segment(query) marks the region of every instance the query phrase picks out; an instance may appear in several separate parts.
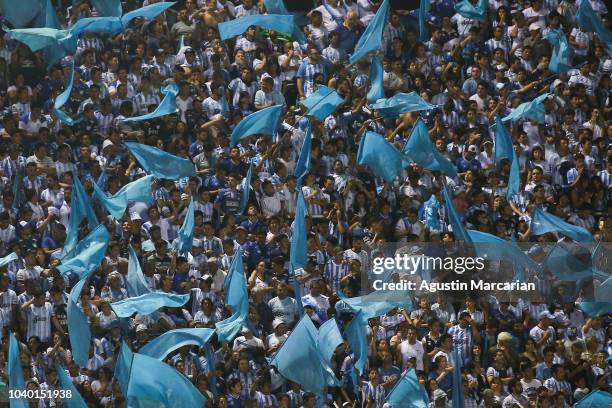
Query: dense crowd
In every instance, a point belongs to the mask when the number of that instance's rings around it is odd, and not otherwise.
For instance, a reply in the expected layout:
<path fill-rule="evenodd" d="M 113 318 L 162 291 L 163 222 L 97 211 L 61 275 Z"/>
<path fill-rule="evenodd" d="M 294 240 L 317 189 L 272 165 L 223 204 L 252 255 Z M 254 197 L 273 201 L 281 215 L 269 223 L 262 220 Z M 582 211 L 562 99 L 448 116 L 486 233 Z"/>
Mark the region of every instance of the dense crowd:
<path fill-rule="evenodd" d="M 465 407 L 569 407 L 593 390 L 610 390 L 612 379 L 608 356 L 612 355 L 610 316 L 585 316 L 574 304 L 584 296 L 576 282 L 559 282 L 549 271 L 536 275 L 537 294 L 502 299 L 492 293 L 412 294 L 413 308 L 392 310 L 367 322 L 368 361 L 363 372 L 354 377 L 354 354 L 346 343 L 337 349 L 330 362 L 341 385 L 320 398 L 285 379 L 267 361 L 284 343 L 298 319 L 300 302 L 316 327 L 334 317 L 342 330 L 353 316 L 335 308 L 339 291 L 350 298 L 368 293 L 373 250 L 386 243 L 438 243 L 442 255 L 457 254 L 455 240 L 444 204 L 436 209 L 440 228 L 432 228 L 423 215 L 424 204 L 434 195 L 443 204 L 442 187 L 450 190 L 453 204 L 467 227 L 521 243 L 554 242 L 559 236 L 530 234 L 530 218 L 537 207 L 590 231 L 602 245 L 612 239 L 608 202 L 612 195 L 612 128 L 610 78 L 612 59 L 609 46 L 574 23 L 578 5 L 572 0 L 489 0 L 485 22 L 456 14 L 453 0 L 433 0 L 426 21 L 430 37 L 420 42 L 416 11 L 393 7 L 383 33 L 383 83 L 386 96 L 413 91 L 439 108 L 384 120 L 368 102 L 370 56 L 350 65 L 348 60 L 381 0 L 330 0 L 312 2 L 309 13 L 298 18 L 308 43 L 299 45 L 290 35 L 249 27 L 242 36 L 220 42 L 217 23 L 267 12 L 264 5 L 253 0 L 182 0 L 152 21 L 134 20 L 124 32 L 112 37 L 89 33 L 79 36 L 77 53 L 54 66 L 6 33 L 0 36 L 0 257 L 15 253 L 18 257 L 0 269 L 0 324 L 4 330 L 0 359 L 0 381 L 7 387 L 8 331 L 14 332 L 21 344 L 21 361 L 28 390 L 60 389 L 56 367 L 64 367 L 89 407 L 126 407 L 126 402 L 113 375 L 116 355 L 122 340 L 135 352 L 157 336 L 174 328 L 211 328 L 232 314 L 224 301 L 224 281 L 236 251 L 241 248 L 249 295 L 249 323 L 230 344 L 213 339 L 212 366 L 203 348 L 184 346 L 163 360 L 191 380 L 212 407 L 383 407 L 387 395 L 405 371 L 414 368 L 434 407 L 451 406 L 454 365 L 461 364 Z M 114 219 L 93 199 L 95 213 L 111 235 L 106 256 L 81 293 L 80 306 L 89 320 L 93 337 L 87 367 L 79 367 L 72 359 L 66 312 L 68 295 L 77 280 L 58 271 L 71 211 L 71 192 L 76 176 L 90 195 L 94 180 L 110 195 L 146 174 L 123 141 L 139 141 L 193 161 L 198 176 L 179 180 L 155 180 L 153 205 L 134 201 L 121 219 Z M 455 179 L 411 164 L 390 184 L 355 160 L 360 139 L 366 130 L 379 133 L 401 150 L 418 115 L 424 120 L 437 150 L 458 167 Z M 110 304 L 127 298 L 128 245 L 135 250 L 149 289 L 191 295 L 188 304 L 119 321 Z M 508 125 L 520 165 L 521 193 L 508 202 L 506 195 L 510 165 L 494 158 L 494 120 L 544 92 L 552 93 L 545 103 L 545 124 L 522 120 Z M 310 168 L 301 188 L 307 205 L 307 264 L 292 274 L 288 265 L 298 186 L 294 172 L 309 121 L 313 133 Z M 230 147 L 229 135 L 242 117 L 280 103 L 285 107 L 275 136 L 253 135 Z M 334 89 L 344 102 L 323 121 L 306 117 L 300 103 L 322 85 Z M 572 70 L 555 76 L 547 70 L 552 48 L 544 36 L 555 27 L 563 30 L 569 42 Z M 141 122 L 122 122 L 124 118 L 153 112 L 163 98 L 160 89 L 171 83 L 178 85 L 177 113 Z M 189 256 L 178 255 L 174 244 L 191 200 L 195 202 L 195 236 Z M 52 115 L 53 100 L 66 88 L 72 59 L 75 63 L 74 86 L 64 111 L 83 120 L 70 127 Z M 62 2 L 55 8 L 60 22 L 67 27 L 97 12 L 86 2 Z M 240 199 L 250 162 L 253 166 L 248 208 L 240 215 Z M 610 28 L 608 9 L 602 0 L 586 0 Z M 61 399 L 30 400 L 30 407 L 62 407 Z M 488 262 L 486 274 L 508 273 L 506 266 Z M 143 6 L 142 1 L 123 1 L 124 11 Z M 90 231 L 85 221 L 79 232 L 81 240 Z M 543 258 L 541 247 L 529 255 Z"/>

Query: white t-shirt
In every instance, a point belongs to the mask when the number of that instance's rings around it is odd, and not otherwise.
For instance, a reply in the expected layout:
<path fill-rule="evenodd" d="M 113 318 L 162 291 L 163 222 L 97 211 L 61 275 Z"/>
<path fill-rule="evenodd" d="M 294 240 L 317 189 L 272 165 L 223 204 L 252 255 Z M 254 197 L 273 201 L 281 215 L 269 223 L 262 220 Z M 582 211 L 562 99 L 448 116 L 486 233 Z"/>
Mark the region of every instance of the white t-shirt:
<path fill-rule="evenodd" d="M 413 344 L 409 344 L 408 340 L 404 340 L 400 345 L 400 352 L 402 356 L 402 369 L 406 368 L 408 363 L 411 358 L 416 358 L 416 370 L 423 370 L 423 361 L 424 349 L 421 343 L 417 341 Z"/>

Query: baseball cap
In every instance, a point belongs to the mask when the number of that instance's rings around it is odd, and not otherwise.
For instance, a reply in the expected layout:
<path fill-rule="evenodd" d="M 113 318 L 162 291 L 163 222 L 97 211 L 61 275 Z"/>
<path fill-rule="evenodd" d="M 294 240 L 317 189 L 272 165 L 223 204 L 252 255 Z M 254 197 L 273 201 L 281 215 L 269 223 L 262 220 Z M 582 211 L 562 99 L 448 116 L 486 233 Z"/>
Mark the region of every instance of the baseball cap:
<path fill-rule="evenodd" d="M 539 319 L 541 320 L 546 319 L 550 319 L 550 320 L 554 319 L 554 316 L 548 311 L 544 311 L 539 314 Z"/>

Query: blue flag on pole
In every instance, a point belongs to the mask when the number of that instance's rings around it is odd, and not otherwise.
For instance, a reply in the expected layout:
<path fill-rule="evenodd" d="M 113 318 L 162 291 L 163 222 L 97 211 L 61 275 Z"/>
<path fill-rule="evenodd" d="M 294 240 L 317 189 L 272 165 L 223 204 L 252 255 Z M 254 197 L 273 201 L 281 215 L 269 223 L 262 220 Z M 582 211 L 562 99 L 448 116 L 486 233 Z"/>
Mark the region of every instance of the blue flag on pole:
<path fill-rule="evenodd" d="M 358 370 L 361 375 L 368 359 L 368 349 L 366 329 L 367 321 L 359 311 L 353 318 L 347 327 L 345 333 L 347 340 L 352 352 L 354 353 L 354 367 Z"/>
<path fill-rule="evenodd" d="M 126 400 L 126 406 L 133 407 L 205 407 L 206 399 L 192 383 L 181 373 L 175 370 L 175 368 L 156 359 L 142 354 L 132 352 L 124 342 L 117 358 L 115 374 Z"/>
<path fill-rule="evenodd" d="M 229 342 L 237 335 L 241 328 L 248 323 L 248 295 L 242 257 L 244 256 L 240 247 L 235 254 L 224 282 L 225 304 L 231 306 L 232 311 L 232 315 L 223 321 L 216 323 L 217 335 L 220 342 Z"/>
<path fill-rule="evenodd" d="M 410 161 L 392 145 L 385 140 L 383 136 L 377 133 L 368 131 L 363 135 L 359 145 L 357 156 L 357 163 L 367 165 L 376 176 L 383 178 L 386 182 L 391 182 L 400 175 L 402 170 L 406 167 L 410 165 Z"/>
<path fill-rule="evenodd" d="M 415 368 L 409 368 L 406 371 L 387 395 L 386 400 L 393 407 L 400 407 L 404 406 L 414 408 L 429 408 L 429 400 L 427 392 L 417 379 Z"/>
<path fill-rule="evenodd" d="M 520 171 L 519 162 L 513 147 L 513 145 L 511 137 L 503 123 L 500 116 L 497 114 L 495 125 L 495 133 L 496 137 L 495 142 L 495 158 L 496 162 L 506 157 L 510 163 L 510 170 L 507 194 L 507 198 L 510 202 L 513 197 L 519 193 L 520 183 Z"/>
<path fill-rule="evenodd" d="M 453 368 L 452 385 L 452 408 L 464 408 L 465 402 L 464 397 L 463 386 L 463 382 L 461 372 L 462 361 L 459 355 L 458 350 L 459 345 L 453 344 L 453 356 L 454 364 Z"/>
<path fill-rule="evenodd" d="M 262 134 L 273 135 L 275 132 L 283 109 L 283 105 L 277 105 L 262 109 L 247 116 L 240 121 L 233 130 L 230 139 L 230 146 L 234 146 L 243 138 L 256 134 Z"/>
<path fill-rule="evenodd" d="M 609 407 L 612 402 L 612 393 L 602 390 L 594 390 L 576 403 L 573 408 L 588 408 L 605 407 Z"/>
<path fill-rule="evenodd" d="M 74 78 L 74 60 L 72 60 L 70 68 L 70 74 L 69 81 L 64 91 L 57 96 L 54 102 L 52 111 L 55 116 L 61 121 L 67 125 L 72 126 L 80 122 L 82 119 L 81 117 L 73 118 L 60 109 L 68 102 L 72 90 Z"/>
<path fill-rule="evenodd" d="M 15 393 L 24 392 L 26 389 L 20 354 L 21 354 L 20 345 L 13 332 L 9 331 L 8 333 L 9 339 L 8 362 L 7 366 L 8 374 L 9 389 Z M 10 404 L 10 408 L 27 408 L 30 406 L 28 403 L 26 398 L 12 398 L 9 400 Z"/>
<path fill-rule="evenodd" d="M 338 312 L 347 311 L 357 314 L 361 313 L 362 319 L 367 320 L 374 317 L 382 316 L 392 309 L 398 307 L 405 309 L 408 311 L 412 310 L 412 302 L 407 291 L 374 291 L 368 294 L 359 297 L 347 298 L 341 293 L 337 293 L 340 299 L 336 304 L 335 307 Z"/>
<path fill-rule="evenodd" d="M 99 199 L 106 211 L 118 220 L 122 218 L 129 202 L 138 202 L 153 203 L 151 184 L 154 178 L 151 174 L 140 178 L 129 183 L 123 187 L 116 193 L 112 196 L 107 196 L 95 182 L 92 183 L 95 197 Z"/>
<path fill-rule="evenodd" d="M 443 195 L 448 216 L 451 225 L 452 231 L 457 241 L 461 241 L 469 243 L 471 240 L 463 223 L 453 204 L 451 196 L 445 184 L 443 191 Z"/>
<path fill-rule="evenodd" d="M 381 59 L 378 55 L 374 55 L 371 62 L 369 74 L 370 88 L 366 96 L 368 103 L 373 104 L 379 100 L 385 98 L 385 94 L 383 84 L 383 76 L 384 72 Z"/>
<path fill-rule="evenodd" d="M 264 0 L 264 3 L 267 13 L 271 14 L 282 15 L 287 15 L 291 14 L 287 9 L 283 1 L 284 0 Z M 294 19 L 294 27 L 291 33 L 293 37 L 298 43 L 302 44 L 306 44 L 307 41 L 303 33 L 298 25 Z"/>
<path fill-rule="evenodd" d="M 166 332 L 148 343 L 139 350 L 140 354 L 146 355 L 161 361 L 165 359 L 167 355 L 180 348 L 187 345 L 196 345 L 201 348 L 205 347 L 215 333 L 215 329 L 205 328 L 187 328 L 183 329 L 177 329 Z"/>
<path fill-rule="evenodd" d="M 419 7 L 418 21 L 419 25 L 419 41 L 424 43 L 428 41 L 430 37 L 429 31 L 427 27 L 426 21 L 426 17 L 429 13 L 431 6 L 430 0 L 420 0 Z"/>
<path fill-rule="evenodd" d="M 318 85 L 317 90 L 304 100 L 300 102 L 307 110 L 304 116 L 312 116 L 322 121 L 334 112 L 338 106 L 344 102 L 344 101 L 336 91 L 323 85 Z"/>
<path fill-rule="evenodd" d="M 358 43 L 356 44 L 354 53 L 350 57 L 349 62 L 353 64 L 367 54 L 368 52 L 381 49 L 382 45 L 382 34 L 388 20 L 390 9 L 389 4 L 389 0 L 384 0 L 377 11 L 375 15 L 366 28 L 366 29 L 359 39 Z"/>
<path fill-rule="evenodd" d="M 161 92 L 164 96 L 160 103 L 154 111 L 143 115 L 122 119 L 121 122 L 128 122 L 126 123 L 138 122 L 164 116 L 178 112 L 179 110 L 176 104 L 176 97 L 179 92 L 178 86 L 175 84 L 170 84 L 161 89 Z"/>
<path fill-rule="evenodd" d="M 534 121 L 538 123 L 544 123 L 545 117 L 544 101 L 551 95 L 547 93 L 541 95 L 530 101 L 521 104 L 509 114 L 502 119 L 503 122 L 511 121 L 513 122 L 522 119 L 526 119 Z"/>
<path fill-rule="evenodd" d="M 294 170 L 294 174 L 297 180 L 297 189 L 301 191 L 302 181 L 305 176 L 309 171 L 311 158 L 312 140 L 312 133 L 311 124 L 309 120 L 306 128 L 305 135 L 300 152 L 299 157 Z"/>
<path fill-rule="evenodd" d="M 128 244 L 128 270 L 126 278 L 126 287 L 129 297 L 136 297 L 151 292 L 151 289 L 148 287 L 137 256 L 132 246 Z"/>
<path fill-rule="evenodd" d="M 97 11 L 99 16 L 103 16 L 118 17 L 123 14 L 122 9 L 121 0 L 90 0 L 90 2 Z"/>
<path fill-rule="evenodd" d="M 438 108 L 438 105 L 431 104 L 422 99 L 416 92 L 412 92 L 408 93 L 398 93 L 389 98 L 377 101 L 377 102 L 371 106 L 378 111 L 383 118 L 397 118 L 401 113 L 412 112 L 427 110 Z"/>
<path fill-rule="evenodd" d="M 295 268 L 300 268 L 304 266 L 308 260 L 307 253 L 307 235 L 305 219 L 308 214 L 307 206 L 304 199 L 302 190 L 300 189 L 297 193 L 297 200 L 291 238 L 290 253 L 290 264 Z"/>
<path fill-rule="evenodd" d="M 612 47 L 612 33 L 605 28 L 599 16 L 594 11 L 589 1 L 581 1 L 576 14 L 576 22 L 580 27 L 586 31 L 596 33 L 599 38 L 608 48 Z"/>
<path fill-rule="evenodd" d="M 338 345 L 343 343 L 342 335 L 339 329 L 338 324 L 335 318 L 333 318 L 328 320 L 319 327 L 317 338 L 317 347 L 324 361 L 330 361 Z"/>
<path fill-rule="evenodd" d="M 544 37 L 551 45 L 553 49 L 549 65 L 549 71 L 554 74 L 564 73 L 571 69 L 570 58 L 570 52 L 567 39 L 565 33 L 560 29 L 552 29 L 552 27 Z"/>
<path fill-rule="evenodd" d="M 240 18 L 227 21 L 218 24 L 219 36 L 222 41 L 235 37 L 243 33 L 251 26 L 258 26 L 265 29 L 281 33 L 286 33 L 295 35 L 296 31 L 300 32 L 299 28 L 296 28 L 293 15 L 267 14 L 269 15 L 257 15 L 243 16 Z M 302 36 L 301 38 L 294 38 L 300 42 L 306 39 Z"/>
<path fill-rule="evenodd" d="M 66 231 L 66 237 L 63 253 L 68 254 L 76 247 L 78 240 L 78 228 L 83 219 L 87 219 L 90 230 L 96 228 L 99 223 L 90 202 L 90 200 L 76 174 L 73 178 L 73 187 L 71 192 L 70 211 L 70 215 L 68 225 Z"/>
<path fill-rule="evenodd" d="M 71 392 L 70 398 L 63 398 L 63 407 L 68 408 L 89 408 L 80 394 L 64 368 L 60 365 L 56 365 L 56 369 L 58 381 L 62 390 Z"/>
<path fill-rule="evenodd" d="M 536 207 L 531 222 L 531 233 L 534 235 L 542 235 L 551 232 L 555 232 L 561 234 L 581 243 L 593 244 L 595 240 L 591 233 L 587 230 L 579 226 L 568 223 L 553 215 L 543 211 L 541 207 Z"/>
<path fill-rule="evenodd" d="M 524 268 L 528 268 L 535 271 L 540 269 L 540 266 L 532 259 L 524 253 L 521 250 L 514 242 L 508 241 L 490 234 L 474 230 L 467 230 L 467 233 L 475 249 L 477 255 L 487 260 L 506 261 Z"/>
<path fill-rule="evenodd" d="M 245 214 L 249 201 L 253 168 L 253 164 L 252 160 L 249 160 L 249 167 L 246 175 L 243 179 L 241 183 L 240 196 L 240 200 L 238 214 Z"/>
<path fill-rule="evenodd" d="M 155 147 L 133 142 L 124 142 L 131 153 L 147 173 L 161 179 L 176 180 L 187 177 L 196 176 L 194 164 L 190 160 L 176 156 L 161 150 Z"/>
<path fill-rule="evenodd" d="M 578 281 L 584 279 L 594 278 L 604 280 L 610 276 L 607 273 L 597 270 L 593 263 L 593 258 L 586 262 L 581 259 L 564 247 L 563 242 L 556 243 L 546 256 L 541 265 L 562 281 Z"/>
<path fill-rule="evenodd" d="M 61 263 L 57 268 L 60 273 L 64 275 L 68 273 L 73 273 L 82 278 L 90 273 L 94 269 L 98 267 L 104 258 L 107 245 L 109 241 L 109 235 L 105 226 L 101 223 L 82 240 L 78 242 L 74 250 L 63 258 Z"/>
<path fill-rule="evenodd" d="M 163 307 L 180 307 L 189 301 L 190 294 L 181 295 L 162 292 L 150 292 L 134 298 L 129 298 L 119 301 L 111 303 L 111 306 L 116 315 L 121 318 L 129 317 L 136 313 L 147 315 L 152 313 Z"/>
<path fill-rule="evenodd" d="M 419 118 L 416 122 L 410 136 L 403 149 L 403 153 L 419 165 L 431 171 L 440 171 L 446 173 L 448 176 L 455 177 L 457 174 L 455 166 L 437 150 L 431 141 L 427 128 L 424 122 Z"/>
<path fill-rule="evenodd" d="M 84 286 L 87 281 L 86 275 L 72 288 L 69 297 L 67 308 L 67 312 L 68 332 L 74 361 L 81 367 L 86 367 L 89 359 L 89 354 L 91 342 L 91 332 L 88 318 L 78 305 L 79 299 Z"/>
<path fill-rule="evenodd" d="M 578 302 L 577 306 L 584 314 L 590 317 L 594 317 L 607 315 L 612 313 L 612 302 Z"/>
<path fill-rule="evenodd" d="M 176 243 L 177 252 L 182 255 L 185 256 L 190 252 L 192 247 L 194 235 L 195 221 L 195 217 L 194 213 L 195 209 L 195 204 L 193 198 L 192 198 L 188 207 L 186 215 L 182 225 L 178 232 L 178 237 Z"/>
<path fill-rule="evenodd" d="M 487 3 L 486 0 L 478 0 L 476 5 L 474 6 L 470 0 L 463 0 L 455 4 L 455 11 L 465 18 L 479 20 L 484 20 L 486 16 L 486 7 Z"/>

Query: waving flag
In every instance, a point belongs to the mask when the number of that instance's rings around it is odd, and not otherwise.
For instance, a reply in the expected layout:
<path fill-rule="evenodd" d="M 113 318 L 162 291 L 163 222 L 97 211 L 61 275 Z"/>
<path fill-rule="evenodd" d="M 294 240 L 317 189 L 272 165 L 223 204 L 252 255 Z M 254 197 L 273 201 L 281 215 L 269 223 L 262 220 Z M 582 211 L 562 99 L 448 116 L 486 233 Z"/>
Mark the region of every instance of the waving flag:
<path fill-rule="evenodd" d="M 88 407 L 64 368 L 60 365 L 56 365 L 56 369 L 58 381 L 61 389 L 66 391 L 70 391 L 71 395 L 70 398 L 63 398 L 63 407 L 68 408 L 88 408 Z"/>
<path fill-rule="evenodd" d="M 584 314 L 590 317 L 594 317 L 607 315 L 612 313 L 612 302 L 578 302 L 577 306 Z"/>
<path fill-rule="evenodd" d="M 612 33 L 605 28 L 599 16 L 594 11 L 589 1 L 581 1 L 576 14 L 576 22 L 580 27 L 586 31 L 596 33 L 599 38 L 608 48 L 612 47 Z"/>
<path fill-rule="evenodd" d="M 86 367 L 89 360 L 89 354 L 91 342 L 91 332 L 88 318 L 78 305 L 79 299 L 84 286 L 87 281 L 87 277 L 83 277 L 72 289 L 70 293 L 67 308 L 67 312 L 68 332 L 74 361 L 81 367 Z"/>
<path fill-rule="evenodd" d="M 281 33 L 285 33 L 292 34 L 297 41 L 301 43 L 305 43 L 303 33 L 300 37 L 301 30 L 295 25 L 294 16 L 290 15 L 269 14 L 267 15 L 257 15 L 243 16 L 240 18 L 227 21 L 218 24 L 219 36 L 222 41 L 235 37 L 243 33 L 251 26 L 258 26 L 265 29 Z"/>
<path fill-rule="evenodd" d="M 122 218 L 129 202 L 139 202 L 152 203 L 153 199 L 151 185 L 153 179 L 153 175 L 148 175 L 128 183 L 112 196 L 107 196 L 95 182 L 92 182 L 95 197 L 99 199 L 106 211 L 119 221 Z"/>
<path fill-rule="evenodd" d="M 385 26 L 388 20 L 390 10 L 389 5 L 389 0 L 384 0 L 377 11 L 375 15 L 366 28 L 366 29 L 359 39 L 358 43 L 356 44 L 354 53 L 350 57 L 349 62 L 353 64 L 371 51 L 377 50 L 382 48 L 382 34 Z"/>
<path fill-rule="evenodd" d="M 317 91 L 313 93 L 307 98 L 300 102 L 304 107 L 308 109 L 304 116 L 312 116 L 322 121 L 334 112 L 338 106 L 344 102 L 344 101 L 336 91 L 323 85 L 317 85 Z"/>
<path fill-rule="evenodd" d="M 335 318 L 331 318 L 324 323 L 319 328 L 317 338 L 317 348 L 323 360 L 329 362 L 331 359 L 338 345 L 343 343 L 342 335 L 339 329 L 338 324 Z"/>
<path fill-rule="evenodd" d="M 513 122 L 522 119 L 527 119 L 532 120 L 538 123 L 544 123 L 545 119 L 545 110 L 543 104 L 546 99 L 551 95 L 547 93 L 537 97 L 531 101 L 527 102 L 521 104 L 509 114 L 502 119 L 503 122 L 511 121 Z"/>
<path fill-rule="evenodd" d="M 42 4 L 41 0 L 25 0 L 19 3 L 19 7 L 16 7 L 14 0 L 0 0 L 0 14 L 14 27 L 22 28 L 27 26 L 38 16 L 41 11 Z"/>
<path fill-rule="evenodd" d="M 378 111 L 383 118 L 397 118 L 401 113 L 412 112 L 427 110 L 438 108 L 438 105 L 431 104 L 422 99 L 416 92 L 411 92 L 409 93 L 398 93 L 389 98 L 377 101 L 377 102 L 371 106 Z"/>
<path fill-rule="evenodd" d="M 156 359 L 142 354 L 132 352 L 124 342 L 117 358 L 115 374 L 126 400 L 126 406 L 135 407 L 204 407 L 207 400 L 191 382 L 181 373 L 175 370 L 175 368 Z"/>
<path fill-rule="evenodd" d="M 188 207 L 186 216 L 181 227 L 178 232 L 178 237 L 176 243 L 177 252 L 185 257 L 191 250 L 194 236 L 195 220 L 194 210 L 195 210 L 193 197 Z"/>
<path fill-rule="evenodd" d="M 513 147 L 511 137 L 504 125 L 499 114 L 496 118 L 495 127 L 495 133 L 496 137 L 495 144 L 495 156 L 496 162 L 506 157 L 510 162 L 510 171 L 508 184 L 507 197 L 510 202 L 515 195 L 519 194 L 520 182 L 520 173 L 519 162 Z"/>
<path fill-rule="evenodd" d="M 593 266 L 591 258 L 587 264 L 565 248 L 562 243 L 556 243 L 546 256 L 541 265 L 546 268 L 561 281 L 577 281 L 584 279 L 594 278 L 604 280 L 610 276 L 606 273 L 598 270 Z"/>
<path fill-rule="evenodd" d="M 78 229 L 80 224 L 86 217 L 90 230 L 92 230 L 97 227 L 99 223 L 90 202 L 90 198 L 86 193 L 76 174 L 73 178 L 73 187 L 71 192 L 70 211 L 70 215 L 68 225 L 66 231 L 66 237 L 63 253 L 68 254 L 76 247 L 78 240 Z"/>
<path fill-rule="evenodd" d="M 291 14 L 287 9 L 283 1 L 284 0 L 264 0 L 264 3 L 267 13 L 271 14 L 282 15 L 287 15 Z M 293 37 L 298 43 L 302 44 L 306 44 L 307 41 L 303 33 L 297 23 L 294 22 L 293 30 L 291 33 Z"/>
<path fill-rule="evenodd" d="M 479 20 L 484 20 L 486 16 L 486 8 L 487 2 L 484 0 L 478 0 L 475 7 L 469 0 L 462 0 L 455 5 L 455 11 L 465 18 Z"/>
<path fill-rule="evenodd" d="M 413 408 L 429 408 L 429 400 L 427 392 L 423 386 L 420 383 L 416 375 L 416 372 L 414 368 L 409 368 L 401 377 L 386 397 L 386 402 L 390 404 L 393 407 L 398 407 L 405 406 Z"/>
<path fill-rule="evenodd" d="M 125 280 L 127 292 L 130 297 L 136 297 L 151 292 L 151 290 L 148 286 L 140 266 L 138 258 L 132 246 L 128 244 L 128 272 Z"/>
<path fill-rule="evenodd" d="M 13 252 L 8 255 L 2 258 L 0 258 L 0 268 L 5 266 L 9 263 L 15 260 L 19 259 L 19 258 L 15 252 Z"/>
<path fill-rule="evenodd" d="M 179 89 L 177 85 L 172 83 L 161 89 L 161 92 L 164 96 L 160 103 L 154 111 L 143 115 L 123 119 L 120 121 L 130 123 L 143 121 L 179 112 L 179 110 L 176 104 L 176 97 L 179 93 Z"/>
<path fill-rule="evenodd" d="M 531 222 L 531 233 L 534 235 L 542 235 L 551 232 L 555 232 L 561 234 L 581 243 L 593 244 L 595 241 L 591 233 L 584 228 L 568 223 L 553 215 L 543 211 L 540 207 L 536 207 Z"/>
<path fill-rule="evenodd" d="M 430 198 L 424 203 L 423 208 L 423 214 L 425 223 L 430 230 L 441 231 L 441 227 L 439 215 L 439 211 L 441 207 L 441 205 L 438 201 L 435 194 L 432 194 Z"/>
<path fill-rule="evenodd" d="M 487 260 L 506 261 L 524 268 L 528 268 L 535 271 L 540 269 L 540 266 L 532 259 L 524 253 L 521 250 L 514 242 L 508 241 L 488 233 L 472 230 L 467 230 L 468 235 L 475 249 L 477 255 Z"/>
<path fill-rule="evenodd" d="M 346 329 L 345 333 L 349 345 L 354 355 L 354 365 L 361 375 L 362 374 L 366 363 L 368 359 L 368 349 L 366 329 L 367 324 L 367 320 L 363 318 L 363 314 L 359 311 L 353 318 Z"/>
<path fill-rule="evenodd" d="M 7 364 L 8 374 L 9 389 L 15 393 L 24 392 L 26 389 L 22 366 L 21 364 L 20 347 L 18 340 L 14 336 L 13 332 L 9 331 L 8 334 L 9 339 L 8 362 Z M 27 408 L 30 406 L 28 403 L 26 398 L 12 398 L 9 400 L 10 408 Z"/>
<path fill-rule="evenodd" d="M 283 109 L 283 105 L 277 105 L 262 109 L 249 115 L 241 120 L 233 130 L 230 139 L 230 146 L 235 146 L 240 139 L 256 134 L 262 134 L 273 135 L 275 132 Z"/>
<path fill-rule="evenodd" d="M 427 128 L 424 122 L 419 118 L 416 122 L 410 136 L 403 149 L 403 153 L 419 165 L 431 171 L 441 171 L 454 178 L 457 174 L 455 166 L 437 150 L 431 141 Z"/>
<path fill-rule="evenodd" d="M 453 344 L 453 354 L 454 366 L 453 366 L 452 389 L 452 408 L 464 408 L 465 404 L 463 388 L 463 380 L 461 375 L 461 371 L 462 361 L 459 355 L 458 350 L 458 345 Z"/>
<path fill-rule="evenodd" d="M 306 264 L 308 259 L 307 254 L 307 233 L 305 219 L 308 213 L 302 190 L 300 189 L 297 193 L 297 201 L 294 220 L 292 228 L 290 251 L 290 264 L 295 268 L 301 268 Z"/>
<path fill-rule="evenodd" d="M 244 256 L 240 247 L 235 254 L 224 282 L 225 304 L 231 306 L 232 311 L 232 315 L 223 321 L 216 323 L 217 335 L 220 342 L 229 342 L 235 337 L 242 327 L 248 323 L 248 304 L 249 300 L 242 258 Z"/>
<path fill-rule="evenodd" d="M 124 142 L 131 153 L 147 173 L 161 179 L 176 180 L 187 177 L 196 176 L 194 164 L 190 160 L 179 157 L 166 152 L 155 147 L 150 146 L 133 142 Z"/>
<path fill-rule="evenodd" d="M 443 191 L 443 195 L 448 216 L 451 225 L 452 231 L 457 241 L 472 242 L 463 223 L 453 204 L 451 196 L 445 184 Z"/>
<path fill-rule="evenodd" d="M 383 84 L 383 76 L 384 72 L 381 60 L 379 56 L 375 55 L 372 59 L 369 73 L 370 89 L 366 96 L 368 103 L 373 104 L 379 100 L 385 98 L 385 94 Z"/>
<path fill-rule="evenodd" d="M 175 329 L 164 333 L 160 336 L 148 343 L 139 350 L 140 354 L 146 355 L 156 359 L 162 361 L 172 352 L 186 345 L 196 345 L 201 348 L 205 347 L 215 333 L 215 329 L 205 328 L 187 328 L 183 329 Z"/>
<path fill-rule="evenodd" d="M 189 301 L 189 294 L 180 295 L 176 294 L 161 292 L 150 292 L 137 297 L 129 298 L 119 301 L 111 303 L 111 306 L 116 315 L 121 318 L 129 317 L 136 313 L 144 315 L 148 315 L 163 307 L 180 307 Z"/>
<path fill-rule="evenodd" d="M 612 393 L 602 390 L 594 390 L 575 404 L 573 408 L 586 408 L 605 407 L 609 407 L 612 402 Z"/>
<path fill-rule="evenodd" d="M 74 78 L 74 60 L 72 60 L 70 68 L 70 78 L 68 83 L 65 89 L 62 93 L 58 95 L 54 102 L 52 111 L 55 116 L 61 121 L 67 125 L 72 126 L 78 123 L 82 120 L 82 117 L 74 118 L 76 119 L 71 118 L 68 114 L 60 109 L 68 102 L 72 90 Z"/>
<path fill-rule="evenodd" d="M 246 175 L 243 179 L 241 183 L 241 190 L 240 201 L 239 205 L 238 214 L 243 214 L 246 212 L 249 201 L 253 168 L 253 164 L 251 160 L 249 160 L 249 167 Z"/>
<path fill-rule="evenodd" d="M 430 37 L 429 31 L 427 27 L 426 20 L 426 16 L 430 13 L 431 4 L 429 0 L 420 0 L 419 7 L 418 21 L 419 25 L 419 41 L 423 42 L 423 43 L 428 41 Z"/>
<path fill-rule="evenodd" d="M 78 242 L 74 250 L 63 258 L 61 263 L 57 268 L 60 273 L 64 275 L 68 273 L 73 273 L 82 278 L 90 273 L 94 269 L 98 267 L 104 258 L 107 245 L 109 241 L 109 235 L 105 226 L 100 224 L 82 240 Z"/>
<path fill-rule="evenodd" d="M 381 316 L 385 314 L 389 311 L 397 307 L 405 309 L 408 311 L 412 310 L 412 301 L 410 300 L 409 293 L 404 291 L 374 291 L 369 294 L 358 297 L 346 298 L 342 293 L 338 292 L 340 300 L 336 303 L 335 307 L 338 312 L 345 311 L 349 311 L 355 314 L 361 314 L 362 319 L 367 320 L 371 318 Z"/>
<path fill-rule="evenodd" d="M 368 131 L 363 135 L 359 145 L 357 156 L 357 163 L 367 165 L 375 175 L 380 177 L 388 182 L 392 182 L 401 172 L 404 168 L 410 165 L 410 161 L 392 145 L 386 141 L 382 135 Z"/>
<path fill-rule="evenodd" d="M 554 74 L 564 73 L 568 71 L 572 68 L 570 62 L 570 52 L 567 39 L 565 33 L 560 29 L 550 29 L 544 37 L 551 45 L 553 49 L 551 58 L 549 64 L 549 71 Z"/>
<path fill-rule="evenodd" d="M 298 160 L 294 170 L 294 174 L 297 180 L 297 189 L 301 191 L 302 183 L 303 179 L 309 171 L 311 158 L 312 140 L 312 127 L 310 121 L 308 121 L 305 133 L 304 141 L 303 141 Z"/>

